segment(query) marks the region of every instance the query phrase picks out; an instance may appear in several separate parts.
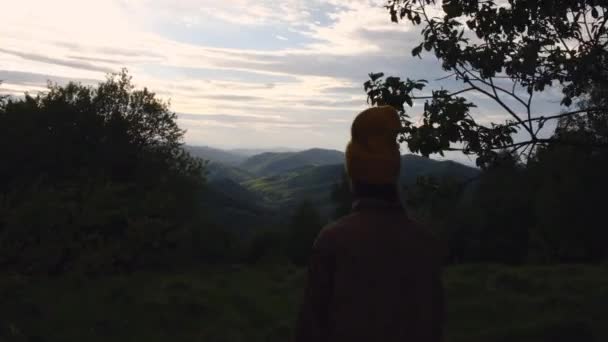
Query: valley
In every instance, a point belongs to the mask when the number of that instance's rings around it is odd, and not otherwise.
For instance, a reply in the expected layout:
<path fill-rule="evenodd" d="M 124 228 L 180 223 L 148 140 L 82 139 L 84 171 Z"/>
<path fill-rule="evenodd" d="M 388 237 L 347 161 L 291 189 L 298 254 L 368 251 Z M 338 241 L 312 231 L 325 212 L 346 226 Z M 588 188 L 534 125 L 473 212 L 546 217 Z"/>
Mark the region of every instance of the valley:
<path fill-rule="evenodd" d="M 344 153 L 340 151 L 314 148 L 302 151 L 272 152 L 265 152 L 248 156 L 237 152 L 207 147 L 188 146 L 187 150 L 196 157 L 207 160 L 207 180 L 210 191 L 203 200 L 209 209 L 209 214 L 215 221 L 228 228 L 239 232 L 250 231 L 252 227 L 265 228 L 284 224 L 295 207 L 303 201 L 312 201 L 325 221 L 329 220 L 334 207 L 331 197 L 332 188 L 340 181 L 344 171 Z M 477 176 L 480 170 L 451 161 L 439 161 L 410 154 L 402 155 L 402 161 L 400 182 L 403 190 L 415 183 L 419 176 L 431 176 L 439 178 L 448 178 L 464 182 Z"/>

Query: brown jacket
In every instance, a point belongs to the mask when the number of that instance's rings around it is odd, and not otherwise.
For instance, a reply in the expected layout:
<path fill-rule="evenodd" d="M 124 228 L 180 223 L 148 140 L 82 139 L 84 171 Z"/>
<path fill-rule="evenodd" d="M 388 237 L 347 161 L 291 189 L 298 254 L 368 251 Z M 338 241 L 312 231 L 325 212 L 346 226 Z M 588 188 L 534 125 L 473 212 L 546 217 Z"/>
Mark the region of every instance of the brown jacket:
<path fill-rule="evenodd" d="M 442 340 L 444 317 L 444 297 L 441 279 L 441 249 L 432 235 L 408 219 L 401 206 L 375 199 L 363 199 L 353 204 L 353 213 L 324 228 L 319 235 L 314 245 L 308 272 L 308 280 L 296 329 L 296 342 L 398 342 L 434 342 Z"/>

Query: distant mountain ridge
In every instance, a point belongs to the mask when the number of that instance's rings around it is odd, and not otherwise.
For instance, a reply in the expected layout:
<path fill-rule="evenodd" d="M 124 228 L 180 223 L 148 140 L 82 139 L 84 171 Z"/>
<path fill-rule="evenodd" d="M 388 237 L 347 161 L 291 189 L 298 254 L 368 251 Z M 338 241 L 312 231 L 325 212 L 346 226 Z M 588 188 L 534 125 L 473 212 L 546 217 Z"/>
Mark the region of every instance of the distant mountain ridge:
<path fill-rule="evenodd" d="M 229 165 L 236 165 L 242 163 L 249 158 L 253 156 L 265 153 L 293 153 L 299 151 L 295 149 L 281 147 L 266 149 L 245 148 L 237 149 L 224 149 L 208 146 L 186 145 L 184 147 L 191 155 L 213 162 L 218 162 Z"/>
<path fill-rule="evenodd" d="M 228 149 L 227 151 L 232 153 L 249 157 L 259 154 L 270 152 L 279 153 L 292 152 L 296 152 L 301 151 L 298 149 L 282 147 L 275 147 L 273 148 L 242 148 Z"/>
<path fill-rule="evenodd" d="M 239 167 L 260 176 L 277 174 L 305 166 L 319 166 L 337 164 L 343 163 L 344 159 L 344 153 L 339 151 L 316 148 L 297 152 L 286 152 L 282 153 L 270 152 L 255 155 L 249 158 L 239 165 Z"/>
<path fill-rule="evenodd" d="M 244 226 L 265 226 L 274 224 L 287 217 L 293 208 L 305 199 L 313 202 L 325 217 L 333 211 L 333 204 L 330 197 L 333 186 L 338 182 L 345 171 L 343 152 L 318 148 L 295 152 L 266 152 L 249 157 L 237 156 L 232 152 L 209 148 L 195 148 L 196 155 L 211 160 L 207 167 L 208 177 L 208 185 L 211 191 L 206 200 L 216 219 L 227 225 L 232 229 L 240 229 Z M 480 170 L 452 161 L 439 161 L 411 154 L 401 156 L 401 167 L 400 184 L 406 187 L 414 184 L 419 176 L 447 177 L 462 181 L 474 178 Z"/>
<path fill-rule="evenodd" d="M 444 177 L 448 177 L 459 180 L 465 180 L 477 176 L 481 170 L 450 160 L 439 161 L 412 154 L 407 154 L 401 156 L 401 161 L 400 180 L 403 185 L 410 185 L 415 183 L 418 177 L 423 176 L 432 176 L 440 178 Z"/>
<path fill-rule="evenodd" d="M 237 165 L 245 161 L 248 157 L 244 155 L 228 151 L 207 146 L 197 146 L 185 145 L 184 148 L 192 155 L 199 158 L 232 166 Z"/>

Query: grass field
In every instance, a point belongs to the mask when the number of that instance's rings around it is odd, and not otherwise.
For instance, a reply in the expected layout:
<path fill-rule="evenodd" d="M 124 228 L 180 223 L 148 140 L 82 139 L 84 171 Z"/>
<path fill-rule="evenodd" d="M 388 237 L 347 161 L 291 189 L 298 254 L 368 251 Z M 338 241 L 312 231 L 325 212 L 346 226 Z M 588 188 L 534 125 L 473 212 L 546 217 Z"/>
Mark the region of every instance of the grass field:
<path fill-rule="evenodd" d="M 289 266 L 268 266 L 250 267 L 209 267 L 192 272 L 168 274 L 143 273 L 127 276 L 88 278 L 80 276 L 49 278 L 0 277 L 0 341 L 204 341 L 208 342 L 257 341 L 289 341 L 305 277 L 304 271 Z M 448 303 L 447 341 L 540 341 L 545 342 L 578 341 L 608 341 L 608 267 L 570 265 L 516 268 L 488 265 L 470 265 L 447 268 L 445 275 Z"/>

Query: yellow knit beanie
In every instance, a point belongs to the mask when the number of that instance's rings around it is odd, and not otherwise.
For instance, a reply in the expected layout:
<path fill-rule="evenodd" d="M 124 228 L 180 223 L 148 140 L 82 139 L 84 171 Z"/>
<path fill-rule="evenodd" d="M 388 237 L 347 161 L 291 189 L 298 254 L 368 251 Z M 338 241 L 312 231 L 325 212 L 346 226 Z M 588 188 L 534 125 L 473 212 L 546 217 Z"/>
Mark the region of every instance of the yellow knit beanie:
<path fill-rule="evenodd" d="M 400 164 L 400 155 L 399 146 L 396 140 L 401 125 L 398 113 L 392 106 L 380 106 L 367 109 L 358 114 L 351 127 L 351 140 L 346 147 L 346 170 L 350 178 L 355 181 L 359 181 L 371 184 L 391 184 L 396 182 L 399 176 Z"/>

